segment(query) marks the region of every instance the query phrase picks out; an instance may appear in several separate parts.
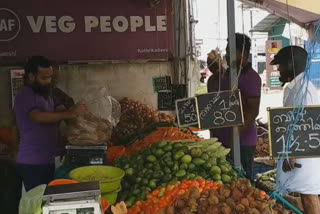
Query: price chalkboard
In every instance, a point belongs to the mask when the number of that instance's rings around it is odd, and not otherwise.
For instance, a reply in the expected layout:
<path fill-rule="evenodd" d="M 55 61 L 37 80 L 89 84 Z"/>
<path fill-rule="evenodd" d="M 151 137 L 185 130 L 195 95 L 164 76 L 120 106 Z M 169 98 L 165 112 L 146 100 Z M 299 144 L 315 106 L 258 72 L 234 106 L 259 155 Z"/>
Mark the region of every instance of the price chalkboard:
<path fill-rule="evenodd" d="M 154 93 L 155 92 L 171 90 L 171 77 L 169 76 L 165 76 L 161 77 L 154 77 L 152 78 L 153 82 Z"/>
<path fill-rule="evenodd" d="M 175 101 L 186 97 L 186 85 L 182 84 L 177 84 L 179 85 L 173 85 L 169 88 L 172 90 L 168 91 L 164 91 L 158 92 L 158 110 L 163 111 L 174 111 L 175 109 Z"/>
<path fill-rule="evenodd" d="M 200 95 L 196 97 L 199 128 L 202 129 L 208 129 L 228 127 L 243 125 L 244 121 L 240 91 L 236 90 L 237 91 L 223 91 Z"/>
<path fill-rule="evenodd" d="M 188 126 L 197 125 L 198 123 L 198 116 L 196 108 L 196 98 L 192 97 L 194 98 L 180 99 L 182 100 L 176 100 L 176 113 L 179 127 L 184 127 Z"/>
<path fill-rule="evenodd" d="M 303 109 L 303 111 L 298 111 L 297 108 L 277 108 L 268 110 L 269 114 L 269 122 L 270 156 L 273 158 L 284 157 L 288 137 L 290 139 L 290 143 L 288 151 L 288 156 L 297 158 L 298 157 L 320 157 L 320 106 L 308 106 Z M 293 132 L 289 131 L 293 129 Z M 291 133 L 290 135 L 287 133 Z"/>

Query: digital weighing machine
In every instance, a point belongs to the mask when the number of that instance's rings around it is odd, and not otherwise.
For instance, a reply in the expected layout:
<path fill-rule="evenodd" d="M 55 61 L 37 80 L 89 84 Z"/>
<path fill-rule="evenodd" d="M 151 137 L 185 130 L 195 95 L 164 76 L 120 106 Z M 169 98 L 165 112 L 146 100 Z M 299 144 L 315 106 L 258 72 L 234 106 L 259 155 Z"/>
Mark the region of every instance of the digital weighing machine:
<path fill-rule="evenodd" d="M 103 214 L 101 210 L 101 195 L 99 182 L 88 182 L 86 183 L 82 183 L 72 184 L 53 186 L 47 186 L 43 196 L 43 206 L 42 208 L 43 214 Z"/>

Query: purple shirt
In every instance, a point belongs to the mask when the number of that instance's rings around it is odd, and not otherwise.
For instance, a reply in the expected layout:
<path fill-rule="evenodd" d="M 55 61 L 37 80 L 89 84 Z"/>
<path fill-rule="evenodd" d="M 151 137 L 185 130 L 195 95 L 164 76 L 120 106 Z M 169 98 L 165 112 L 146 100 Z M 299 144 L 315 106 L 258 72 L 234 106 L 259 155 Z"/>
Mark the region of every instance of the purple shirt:
<path fill-rule="evenodd" d="M 38 109 L 45 112 L 54 112 L 54 103 L 52 97 L 45 98 L 35 93 L 31 87 L 25 86 L 20 89 L 15 99 L 14 105 L 14 109 L 16 117 L 16 120 L 20 135 L 19 150 L 17 158 L 17 162 L 23 164 L 28 164 L 37 165 L 53 163 L 57 140 L 57 123 L 37 123 L 32 120 L 29 116 L 29 112 L 34 109 Z"/>
<path fill-rule="evenodd" d="M 257 72 L 252 69 L 251 64 L 248 64 L 241 73 L 238 84 L 238 88 L 240 89 L 242 101 L 243 105 L 244 117 L 246 117 L 245 112 L 251 111 L 247 107 L 247 99 L 250 98 L 261 97 L 261 79 Z M 242 135 L 241 133 L 240 140 L 240 146 L 255 146 L 257 143 L 257 134 L 256 125 L 254 121 Z M 232 132 L 232 128 L 223 128 L 219 129 L 214 129 L 214 134 L 224 145 L 228 145 L 231 141 Z M 219 90 L 219 81 L 217 77 L 211 76 L 208 81 L 208 92 L 215 92 Z M 229 90 L 229 83 L 228 74 L 221 78 L 221 90 Z"/>

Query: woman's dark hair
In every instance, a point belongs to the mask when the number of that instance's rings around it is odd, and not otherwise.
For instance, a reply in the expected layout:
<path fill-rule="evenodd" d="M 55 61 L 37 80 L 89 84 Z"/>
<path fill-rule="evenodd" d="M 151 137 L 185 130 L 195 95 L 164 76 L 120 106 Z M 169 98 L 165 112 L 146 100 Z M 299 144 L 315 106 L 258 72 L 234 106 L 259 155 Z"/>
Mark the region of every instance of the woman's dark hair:
<path fill-rule="evenodd" d="M 48 68 L 52 66 L 50 60 L 43 56 L 32 56 L 27 62 L 25 65 L 24 70 L 25 68 L 25 79 L 27 79 L 28 74 L 31 73 L 35 75 L 37 75 L 39 67 Z"/>

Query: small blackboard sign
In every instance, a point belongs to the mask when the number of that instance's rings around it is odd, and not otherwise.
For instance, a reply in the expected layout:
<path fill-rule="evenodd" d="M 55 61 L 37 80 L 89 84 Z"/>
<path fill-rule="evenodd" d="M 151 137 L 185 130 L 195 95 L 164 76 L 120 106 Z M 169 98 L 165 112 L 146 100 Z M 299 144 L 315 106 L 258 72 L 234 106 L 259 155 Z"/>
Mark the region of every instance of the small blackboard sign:
<path fill-rule="evenodd" d="M 244 119 L 242 107 L 241 95 L 239 90 L 234 91 L 223 91 L 211 93 L 206 94 L 197 96 L 197 107 L 199 126 L 200 129 L 208 129 L 228 127 L 237 126 L 244 124 Z"/>
<path fill-rule="evenodd" d="M 163 111 L 174 111 L 175 109 L 175 101 L 179 99 L 182 99 L 186 97 L 186 85 L 182 84 L 176 84 L 178 85 L 173 85 L 170 87 L 170 91 L 164 91 L 158 92 L 158 110 Z"/>
<path fill-rule="evenodd" d="M 179 127 L 184 127 L 188 126 L 197 125 L 198 123 L 198 117 L 196 107 L 196 98 L 194 97 L 192 98 L 183 99 L 179 100 L 176 100 L 176 111 L 178 123 Z"/>
<path fill-rule="evenodd" d="M 158 110 L 163 111 L 172 111 L 173 109 L 173 102 L 172 91 L 168 91 L 170 92 L 158 92 Z"/>
<path fill-rule="evenodd" d="M 171 77 L 169 76 L 164 76 L 162 77 L 154 77 L 152 78 L 153 84 L 154 92 L 164 91 L 171 90 Z"/>
<path fill-rule="evenodd" d="M 280 158 L 286 157 L 285 153 L 285 149 L 287 145 L 287 139 L 290 138 L 290 143 L 288 151 L 288 157 L 295 157 L 293 158 L 301 157 L 320 157 L 320 106 L 307 106 L 299 112 L 297 108 L 279 108 L 269 109 L 269 122 L 270 156 L 273 158 Z M 292 132 L 289 130 L 293 130 Z"/>

